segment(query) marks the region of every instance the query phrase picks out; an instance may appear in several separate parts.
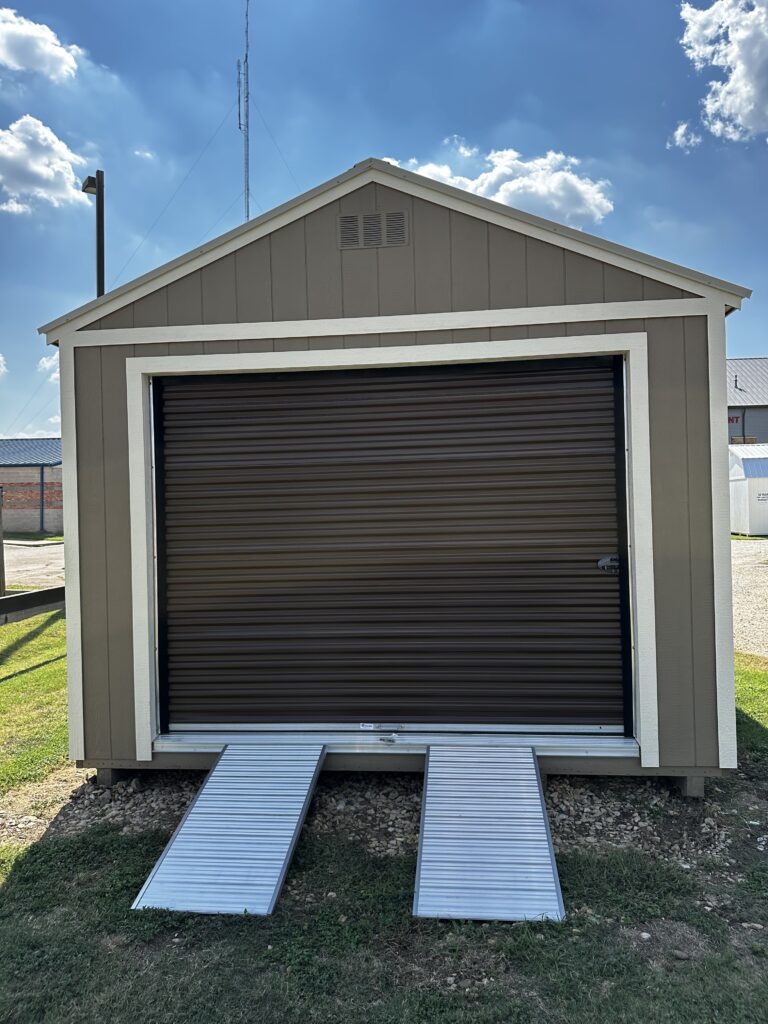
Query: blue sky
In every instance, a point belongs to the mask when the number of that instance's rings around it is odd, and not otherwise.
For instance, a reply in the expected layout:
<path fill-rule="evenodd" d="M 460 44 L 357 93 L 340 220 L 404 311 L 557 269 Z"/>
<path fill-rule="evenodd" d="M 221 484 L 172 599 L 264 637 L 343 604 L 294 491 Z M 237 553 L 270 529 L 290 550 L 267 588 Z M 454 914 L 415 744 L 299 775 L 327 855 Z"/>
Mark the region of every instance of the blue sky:
<path fill-rule="evenodd" d="M 691 8 L 669 0 L 408 0 L 253 0 L 251 17 L 252 213 L 268 209 L 370 155 L 387 157 L 617 241 L 754 288 L 757 295 L 729 320 L 729 355 L 768 354 L 768 258 L 765 241 L 768 236 L 768 0 L 700 0 Z M 49 2 L 0 7 L 0 371 L 0 434 L 58 433 L 55 369 L 36 327 L 94 296 L 94 211 L 75 183 L 102 166 L 107 180 L 107 287 L 123 283 L 242 221 L 241 139 L 235 122 L 235 62 L 242 49 L 243 0 L 221 0 L 213 5 L 167 0 Z"/>

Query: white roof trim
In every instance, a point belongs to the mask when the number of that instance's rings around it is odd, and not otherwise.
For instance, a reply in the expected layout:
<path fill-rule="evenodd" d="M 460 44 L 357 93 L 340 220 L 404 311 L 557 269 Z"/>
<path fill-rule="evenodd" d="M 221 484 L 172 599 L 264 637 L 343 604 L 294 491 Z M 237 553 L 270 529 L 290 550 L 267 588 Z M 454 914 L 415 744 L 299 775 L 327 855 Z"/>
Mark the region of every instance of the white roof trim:
<path fill-rule="evenodd" d="M 444 184 L 370 157 L 344 173 L 207 243 L 40 327 L 39 334 L 52 334 L 50 342 L 153 291 L 157 290 L 296 220 L 370 182 L 377 182 L 397 188 L 407 193 L 527 235 L 687 290 L 695 289 L 737 309 L 752 290 L 678 265 Z"/>

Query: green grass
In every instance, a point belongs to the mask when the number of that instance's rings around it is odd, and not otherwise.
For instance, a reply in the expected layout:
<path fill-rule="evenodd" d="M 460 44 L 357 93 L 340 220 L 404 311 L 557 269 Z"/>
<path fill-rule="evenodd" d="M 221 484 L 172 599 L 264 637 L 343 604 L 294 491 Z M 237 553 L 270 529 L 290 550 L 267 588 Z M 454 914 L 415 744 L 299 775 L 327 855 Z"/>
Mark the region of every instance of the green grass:
<path fill-rule="evenodd" d="M 13 541 L 44 541 L 59 542 L 63 541 L 63 535 L 40 532 L 4 532 L 4 540 Z"/>
<path fill-rule="evenodd" d="M 67 760 L 67 738 L 64 616 L 62 612 L 52 612 L 0 627 L 0 770 L 0 794 L 24 783 L 40 780 Z"/>
<path fill-rule="evenodd" d="M 477 1024 L 591 1024 L 596 1021 L 748 1024 L 762 1020 L 768 992 L 768 974 L 761 956 L 737 957 L 726 931 L 695 908 L 698 883 L 687 873 L 632 851 L 567 855 L 560 864 L 566 904 L 575 909 L 587 902 L 598 917 L 574 913 L 565 925 L 446 922 L 412 919 L 410 912 L 415 864 L 412 857 L 376 859 L 339 836 L 303 836 L 276 912 L 269 918 L 199 916 L 128 909 L 165 840 L 165 835 L 124 836 L 103 827 L 77 837 L 48 840 L 8 859 L 9 873 L 0 904 L 0 1020 L 64 1024 L 159 1022 L 331 1022 Z M 698 952 L 682 964 L 662 939 L 662 919 L 674 919 Z M 763 908 L 750 910 L 752 921 L 768 914 L 763 893 Z M 647 945 L 636 938 L 644 928 L 653 936 Z"/>
<path fill-rule="evenodd" d="M 739 730 L 739 750 L 744 754 L 768 760 L 768 658 L 752 655 L 737 653 L 735 657 L 735 666 L 737 711 Z"/>

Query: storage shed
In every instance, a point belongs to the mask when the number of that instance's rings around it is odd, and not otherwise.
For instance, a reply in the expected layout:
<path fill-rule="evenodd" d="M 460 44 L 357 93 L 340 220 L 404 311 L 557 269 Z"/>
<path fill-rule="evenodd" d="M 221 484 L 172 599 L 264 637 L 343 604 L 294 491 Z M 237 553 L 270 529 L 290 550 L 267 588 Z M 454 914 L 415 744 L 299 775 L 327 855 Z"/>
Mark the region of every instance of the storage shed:
<path fill-rule="evenodd" d="M 40 329 L 61 352 L 71 751 L 80 764 L 105 768 L 210 766 L 229 743 L 265 750 L 308 741 L 322 746 L 327 765 L 418 767 L 431 748 L 532 749 L 542 771 L 704 777 L 736 766 L 727 467 L 725 321 L 749 290 L 516 210 L 373 159 Z"/>
<path fill-rule="evenodd" d="M 768 444 L 729 445 L 730 478 L 731 532 L 738 534 L 752 536 L 768 536 Z"/>

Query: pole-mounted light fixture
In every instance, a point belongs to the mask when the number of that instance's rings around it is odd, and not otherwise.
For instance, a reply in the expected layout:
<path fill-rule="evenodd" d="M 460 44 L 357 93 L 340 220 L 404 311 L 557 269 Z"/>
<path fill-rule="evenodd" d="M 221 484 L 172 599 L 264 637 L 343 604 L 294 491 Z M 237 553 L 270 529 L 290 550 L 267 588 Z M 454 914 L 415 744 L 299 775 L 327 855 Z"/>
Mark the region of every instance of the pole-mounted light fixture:
<path fill-rule="evenodd" d="M 81 192 L 96 196 L 96 259 L 97 297 L 103 296 L 105 289 L 105 261 L 104 238 L 104 174 L 103 170 L 97 170 L 95 176 L 87 176 L 82 183 Z"/>

